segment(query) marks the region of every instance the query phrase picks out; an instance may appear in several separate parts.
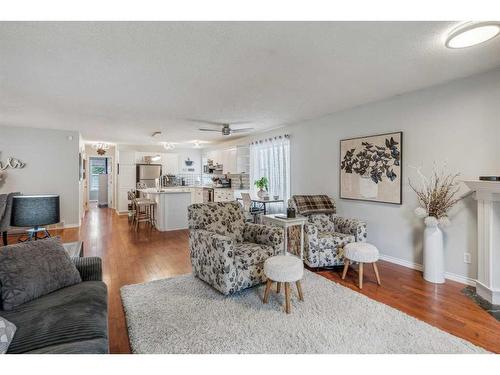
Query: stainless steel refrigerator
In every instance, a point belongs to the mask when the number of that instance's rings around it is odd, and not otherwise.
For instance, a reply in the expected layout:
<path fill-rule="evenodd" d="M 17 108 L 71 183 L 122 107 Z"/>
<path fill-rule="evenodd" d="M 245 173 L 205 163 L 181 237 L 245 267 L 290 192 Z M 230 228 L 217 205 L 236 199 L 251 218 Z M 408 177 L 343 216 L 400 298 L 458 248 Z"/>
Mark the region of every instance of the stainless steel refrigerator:
<path fill-rule="evenodd" d="M 162 170 L 161 165 L 157 164 L 136 164 L 136 182 L 141 182 L 145 184 L 149 188 L 155 188 L 155 180 L 161 176 Z"/>

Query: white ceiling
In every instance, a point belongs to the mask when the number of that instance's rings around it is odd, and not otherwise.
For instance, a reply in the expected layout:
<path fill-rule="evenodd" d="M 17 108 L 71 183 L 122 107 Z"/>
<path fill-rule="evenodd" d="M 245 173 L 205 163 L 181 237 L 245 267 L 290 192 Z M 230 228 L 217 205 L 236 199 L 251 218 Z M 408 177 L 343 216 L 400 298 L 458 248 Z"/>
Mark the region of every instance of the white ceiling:
<path fill-rule="evenodd" d="M 0 125 L 23 126 L 79 130 L 85 139 L 121 143 L 150 144 L 152 131 L 163 130 L 170 142 L 183 142 L 196 139 L 211 141 L 227 140 L 216 133 L 202 133 L 196 130 L 201 125 L 185 120 L 191 118 L 219 121 L 249 121 L 259 131 L 331 113 L 339 110 L 488 70 L 500 66 L 500 38 L 469 49 L 451 50 L 444 47 L 443 40 L 446 33 L 456 26 L 457 22 L 46 22 L 0 22 Z"/>

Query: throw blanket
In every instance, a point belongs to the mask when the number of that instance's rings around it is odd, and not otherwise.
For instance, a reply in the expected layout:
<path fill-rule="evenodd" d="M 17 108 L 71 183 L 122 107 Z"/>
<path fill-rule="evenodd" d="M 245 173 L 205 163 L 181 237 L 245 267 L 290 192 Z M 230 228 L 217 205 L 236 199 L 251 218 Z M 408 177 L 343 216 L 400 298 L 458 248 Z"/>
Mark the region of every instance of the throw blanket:
<path fill-rule="evenodd" d="M 299 214 L 304 215 L 314 214 L 321 213 L 332 214 L 336 212 L 335 206 L 327 195 L 294 195 L 292 198 Z"/>

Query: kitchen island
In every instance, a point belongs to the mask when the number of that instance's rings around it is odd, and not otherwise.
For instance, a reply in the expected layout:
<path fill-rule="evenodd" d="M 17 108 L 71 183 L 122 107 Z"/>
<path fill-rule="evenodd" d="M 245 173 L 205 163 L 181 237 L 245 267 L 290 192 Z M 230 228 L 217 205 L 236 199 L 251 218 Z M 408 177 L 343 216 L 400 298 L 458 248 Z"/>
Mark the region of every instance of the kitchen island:
<path fill-rule="evenodd" d="M 156 229 L 160 231 L 168 231 L 188 228 L 188 207 L 192 201 L 192 188 L 188 187 L 174 187 L 170 188 L 164 188 L 159 191 L 154 188 L 138 189 L 145 197 L 156 202 L 157 204 L 155 212 L 156 224 Z"/>

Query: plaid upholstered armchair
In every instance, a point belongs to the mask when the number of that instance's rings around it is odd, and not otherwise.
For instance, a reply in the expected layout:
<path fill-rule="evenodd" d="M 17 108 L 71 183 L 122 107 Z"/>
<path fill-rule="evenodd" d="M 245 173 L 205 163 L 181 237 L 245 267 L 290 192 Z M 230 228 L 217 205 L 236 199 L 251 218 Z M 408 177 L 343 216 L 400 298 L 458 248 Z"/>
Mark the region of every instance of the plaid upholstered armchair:
<path fill-rule="evenodd" d="M 222 293 L 226 295 L 263 283 L 265 279 L 263 269 L 264 261 L 269 257 L 280 254 L 283 248 L 283 233 L 281 228 L 249 223 L 245 222 L 245 217 L 241 206 L 236 202 L 193 204 L 188 208 L 189 234 L 189 243 L 193 274 L 197 277 L 206 282 Z"/>
<path fill-rule="evenodd" d="M 367 235 L 365 222 L 356 219 L 344 218 L 336 215 L 336 209 L 334 200 L 325 195 L 295 195 L 289 200 L 288 205 L 296 209 L 297 213 L 307 217 L 308 221 L 304 228 L 305 237 L 304 242 L 304 262 L 310 267 L 325 267 L 343 265 L 343 247 L 347 244 L 353 242 L 365 242 Z"/>

